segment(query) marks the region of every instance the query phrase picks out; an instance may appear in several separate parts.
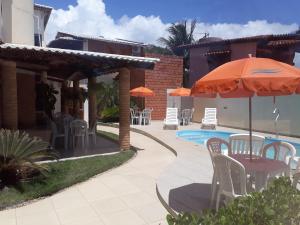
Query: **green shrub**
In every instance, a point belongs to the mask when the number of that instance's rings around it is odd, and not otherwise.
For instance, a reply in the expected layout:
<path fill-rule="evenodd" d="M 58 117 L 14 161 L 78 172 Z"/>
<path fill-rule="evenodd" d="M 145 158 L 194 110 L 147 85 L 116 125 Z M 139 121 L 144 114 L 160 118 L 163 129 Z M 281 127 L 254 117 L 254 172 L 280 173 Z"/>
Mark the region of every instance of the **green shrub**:
<path fill-rule="evenodd" d="M 119 107 L 115 106 L 116 107 L 105 108 L 101 113 L 100 119 L 104 122 L 118 122 L 119 118 Z"/>
<path fill-rule="evenodd" d="M 233 201 L 229 203 L 226 207 L 220 208 L 218 212 L 210 211 L 205 212 L 201 215 L 187 213 L 181 214 L 176 218 L 168 214 L 167 219 L 169 225 L 244 225 L 300 225 L 300 191 L 293 187 L 289 178 L 283 178 L 275 179 L 268 189 L 261 192 L 252 192 L 249 196 L 237 198 Z"/>
<path fill-rule="evenodd" d="M 27 133 L 23 132 L 1 129 L 0 132 L 0 190 L 6 186 L 11 186 L 18 185 L 20 180 L 28 178 L 38 174 L 45 174 L 49 168 L 44 164 L 39 164 L 35 162 L 45 159 L 50 159 L 56 158 L 56 154 L 47 150 L 49 144 L 36 137 L 30 137 Z"/>

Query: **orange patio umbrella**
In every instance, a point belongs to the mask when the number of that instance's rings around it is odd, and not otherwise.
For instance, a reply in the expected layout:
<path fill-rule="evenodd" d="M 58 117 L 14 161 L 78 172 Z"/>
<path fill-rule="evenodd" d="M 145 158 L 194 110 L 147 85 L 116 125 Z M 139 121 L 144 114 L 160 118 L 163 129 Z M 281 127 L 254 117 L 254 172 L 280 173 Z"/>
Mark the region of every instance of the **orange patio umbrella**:
<path fill-rule="evenodd" d="M 290 95 L 296 93 L 300 93 L 300 70 L 287 64 L 266 58 L 261 58 L 251 57 L 226 63 L 215 69 L 199 80 L 194 84 L 191 90 L 191 96 L 215 97 L 218 95 L 225 98 L 234 98 L 249 97 L 249 123 L 250 145 L 250 158 L 252 158 L 252 96 L 275 96 Z"/>
<path fill-rule="evenodd" d="M 130 91 L 130 95 L 136 97 L 144 97 L 155 96 L 154 92 L 151 89 L 143 87 L 137 87 L 139 88 L 135 88 L 131 90 Z M 144 102 L 142 107 L 144 108 Z"/>
<path fill-rule="evenodd" d="M 182 88 L 178 88 L 169 93 L 170 96 L 190 96 L 191 91 L 190 89 L 181 87 Z"/>
<path fill-rule="evenodd" d="M 137 87 L 139 88 L 135 88 L 131 90 L 130 89 L 130 94 L 131 96 L 140 97 L 154 96 L 155 95 L 153 91 L 151 89 L 143 87 Z"/>

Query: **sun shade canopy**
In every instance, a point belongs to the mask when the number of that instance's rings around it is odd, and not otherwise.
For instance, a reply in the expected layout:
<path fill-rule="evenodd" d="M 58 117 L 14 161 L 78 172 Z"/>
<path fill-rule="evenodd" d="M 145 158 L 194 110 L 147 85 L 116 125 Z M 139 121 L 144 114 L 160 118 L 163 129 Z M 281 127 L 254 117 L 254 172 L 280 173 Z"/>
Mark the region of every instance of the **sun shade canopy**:
<path fill-rule="evenodd" d="M 173 96 L 190 96 L 191 90 L 187 88 L 178 88 L 176 89 L 169 93 L 171 94 L 168 95 Z"/>
<path fill-rule="evenodd" d="M 260 96 L 273 96 L 290 95 L 296 93 L 300 93 L 300 70 L 297 68 L 281 62 L 266 58 L 261 58 L 251 57 L 226 63 L 212 71 L 196 82 L 192 88 L 191 93 L 192 96 L 214 97 L 218 94 L 222 97 L 228 98 L 251 97 L 255 95 Z"/>
<path fill-rule="evenodd" d="M 139 97 L 143 97 L 154 96 L 154 92 L 151 89 L 143 87 L 137 87 L 139 88 L 135 88 L 131 90 L 130 91 L 130 95 L 132 96 Z"/>

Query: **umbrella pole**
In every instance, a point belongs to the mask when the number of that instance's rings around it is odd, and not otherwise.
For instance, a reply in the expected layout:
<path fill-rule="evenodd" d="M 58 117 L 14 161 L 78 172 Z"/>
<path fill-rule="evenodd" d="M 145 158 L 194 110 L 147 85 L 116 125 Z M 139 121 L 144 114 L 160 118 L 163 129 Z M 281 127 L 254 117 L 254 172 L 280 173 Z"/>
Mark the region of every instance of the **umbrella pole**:
<path fill-rule="evenodd" d="M 249 97 L 249 134 L 250 150 L 250 160 L 252 160 L 252 97 Z"/>

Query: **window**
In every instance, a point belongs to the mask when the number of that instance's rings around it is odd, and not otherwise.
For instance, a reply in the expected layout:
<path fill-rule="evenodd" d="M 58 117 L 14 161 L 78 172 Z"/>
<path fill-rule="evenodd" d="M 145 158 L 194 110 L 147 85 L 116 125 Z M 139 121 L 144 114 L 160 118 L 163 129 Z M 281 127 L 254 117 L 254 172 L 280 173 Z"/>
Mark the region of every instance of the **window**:
<path fill-rule="evenodd" d="M 34 34 L 34 45 L 37 46 L 42 46 L 42 35 L 40 34 Z"/>
<path fill-rule="evenodd" d="M 132 49 L 132 55 L 135 56 L 141 56 L 141 47 L 139 46 L 133 46 Z"/>

